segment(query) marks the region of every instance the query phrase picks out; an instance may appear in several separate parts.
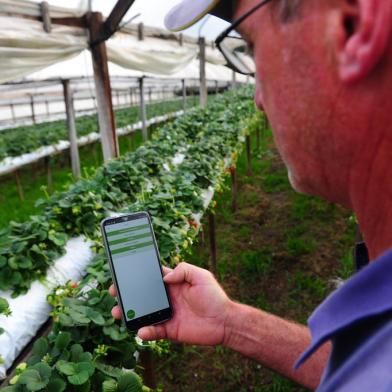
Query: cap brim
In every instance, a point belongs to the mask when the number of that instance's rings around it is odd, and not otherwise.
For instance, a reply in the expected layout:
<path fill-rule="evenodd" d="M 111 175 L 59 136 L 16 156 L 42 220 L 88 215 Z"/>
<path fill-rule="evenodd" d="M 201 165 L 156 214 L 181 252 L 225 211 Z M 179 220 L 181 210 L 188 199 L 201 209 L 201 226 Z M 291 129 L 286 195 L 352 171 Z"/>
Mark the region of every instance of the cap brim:
<path fill-rule="evenodd" d="M 190 27 L 201 19 L 210 12 L 219 4 L 221 0 L 190 0 L 184 0 L 173 8 L 166 16 L 164 21 L 166 28 L 174 32 L 180 31 L 186 29 Z"/>

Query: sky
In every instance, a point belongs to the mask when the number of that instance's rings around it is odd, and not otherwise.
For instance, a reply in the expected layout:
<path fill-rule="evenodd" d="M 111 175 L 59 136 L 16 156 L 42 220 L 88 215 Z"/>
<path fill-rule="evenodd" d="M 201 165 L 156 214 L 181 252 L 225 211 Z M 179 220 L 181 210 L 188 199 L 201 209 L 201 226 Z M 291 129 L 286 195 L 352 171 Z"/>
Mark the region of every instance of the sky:
<path fill-rule="evenodd" d="M 179 0 L 136 0 L 130 10 L 125 17 L 124 22 L 139 13 L 141 14 L 134 22 L 142 22 L 146 25 L 160 27 L 164 27 L 163 21 L 166 14 L 171 8 L 179 2 Z M 227 23 L 215 17 L 210 16 L 202 28 L 201 35 L 213 40 L 227 25 Z M 102 12 L 104 15 L 108 15 L 116 2 L 116 0 L 92 0 L 93 10 Z M 87 9 L 88 0 L 66 0 L 67 7 L 82 9 Z M 199 36 L 199 28 L 203 20 L 194 26 L 184 31 L 184 34 L 195 36 Z M 64 7 L 64 0 L 48 0 L 49 3 L 58 6 Z M 31 0 L 35 2 L 41 2 L 41 0 Z"/>

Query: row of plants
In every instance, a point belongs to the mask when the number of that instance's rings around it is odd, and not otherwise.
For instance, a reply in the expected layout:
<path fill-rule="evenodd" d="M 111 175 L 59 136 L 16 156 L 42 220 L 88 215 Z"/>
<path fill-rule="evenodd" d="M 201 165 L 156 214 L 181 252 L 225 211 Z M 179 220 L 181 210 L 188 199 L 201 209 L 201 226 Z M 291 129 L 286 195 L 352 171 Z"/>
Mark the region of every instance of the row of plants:
<path fill-rule="evenodd" d="M 105 187 L 104 194 L 100 188 L 93 189 L 99 193 L 101 198 L 92 200 L 93 194 L 87 195 L 87 203 L 94 204 L 94 211 L 104 210 L 106 214 L 112 209 L 123 211 L 147 210 L 151 214 L 163 262 L 174 266 L 188 250 L 197 233 L 198 223 L 193 220 L 194 213 L 204 211 L 202 193 L 209 186 L 219 189 L 223 181 L 225 163 L 224 158 L 230 157 L 234 161 L 242 143 L 241 130 L 245 125 L 244 120 L 255 113 L 249 90 L 228 94 L 206 110 L 198 109 L 185 117 L 175 121 L 175 125 L 163 127 L 153 140 L 134 154 L 149 160 L 148 166 L 141 159 L 133 162 L 143 166 L 134 170 L 147 170 L 148 181 L 139 178 L 128 164 L 129 156 L 113 162 L 98 171 L 93 179 L 85 180 L 73 187 L 72 197 L 79 195 L 92 193 L 91 182 Z M 72 283 L 56 288 L 48 299 L 53 308 L 52 315 L 55 327 L 48 337 L 39 339 L 34 346 L 33 355 L 18 373 L 8 391 L 52 390 L 113 391 L 138 391 L 143 388 L 140 380 L 134 373 L 123 370 L 136 367 L 135 352 L 148 348 L 127 333 L 124 327 L 112 318 L 110 311 L 115 301 L 107 292 L 111 277 L 100 240 L 95 243 L 97 257 L 87 270 L 87 275 L 78 284 Z M 56 215 L 77 223 L 69 214 L 82 217 L 92 210 L 75 210 L 66 198 L 72 194 L 68 193 L 47 200 L 47 212 L 56 208 Z M 95 222 L 82 220 L 76 230 L 95 240 L 99 240 L 98 227 L 99 218 Z M 186 150 L 186 157 L 180 165 L 171 164 L 168 171 L 162 167 L 176 152 Z M 161 345 L 154 344 L 153 349 L 162 350 Z M 77 188 L 83 182 L 87 188 Z M 104 179 L 110 182 L 110 186 L 105 186 Z M 68 201 L 60 207 L 61 200 Z M 61 223 L 67 225 L 72 225 L 70 221 Z M 108 193 L 113 193 L 108 202 Z M 43 383 L 34 384 L 38 380 Z"/>
<path fill-rule="evenodd" d="M 204 115 L 201 109 L 197 109 L 172 123 L 161 127 L 155 140 L 151 141 L 131 154 L 127 154 L 101 168 L 91 177 L 78 182 L 64 192 L 58 193 L 49 198 L 38 202 L 43 208 L 43 214 L 31 217 L 28 221 L 21 223 L 11 222 L 10 227 L 0 233 L 0 290 L 13 290 L 13 295 L 16 296 L 27 291 L 32 281 L 45 278 L 47 268 L 64 252 L 64 247 L 69 237 L 76 236 L 82 234 L 91 239 L 97 239 L 97 223 L 111 210 L 117 210 L 126 204 L 134 203 L 136 194 L 143 193 L 147 176 L 150 181 L 155 181 L 154 177 L 163 171 L 163 165 L 180 149 L 185 149 L 188 141 L 185 130 L 189 129 L 196 130 L 198 121 L 201 128 L 200 116 Z"/>
<path fill-rule="evenodd" d="M 3 130 L 0 133 L 0 161 L 7 157 L 13 157 L 32 152 L 40 147 L 53 145 L 57 143 L 61 140 L 68 140 L 68 131 L 64 120 L 61 120 Z M 146 107 L 147 117 L 151 118 L 168 113 L 178 111 L 182 109 L 182 100 L 177 99 L 173 100 L 149 104 Z M 76 120 L 76 126 L 78 137 L 84 136 L 99 130 L 97 114 L 80 116 Z M 124 109 L 120 109 L 115 112 L 116 126 L 120 128 L 139 121 L 139 108 L 135 106 Z M 187 106 L 190 107 L 195 105 L 197 101 L 197 97 L 189 97 L 187 101 Z"/>
<path fill-rule="evenodd" d="M 0 316 L 4 316 L 7 317 L 11 315 L 11 310 L 10 310 L 8 301 L 5 299 L 0 297 Z M 1 335 L 5 332 L 3 328 L 0 327 L 0 335 Z M 0 354 L 0 364 L 2 364 L 4 360 L 3 359 Z"/>

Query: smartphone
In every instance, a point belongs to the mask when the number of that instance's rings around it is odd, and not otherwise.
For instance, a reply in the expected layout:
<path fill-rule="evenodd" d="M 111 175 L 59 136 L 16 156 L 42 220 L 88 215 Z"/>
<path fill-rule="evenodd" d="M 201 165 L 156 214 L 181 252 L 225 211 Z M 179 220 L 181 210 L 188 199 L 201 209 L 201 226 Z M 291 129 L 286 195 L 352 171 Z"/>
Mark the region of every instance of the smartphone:
<path fill-rule="evenodd" d="M 118 299 L 124 323 L 130 331 L 135 331 L 144 326 L 156 324 L 169 320 L 172 316 L 172 308 L 167 289 L 163 279 L 163 273 L 158 249 L 149 214 L 145 212 L 138 212 L 117 217 L 104 219 L 101 223 L 101 229 L 107 254 L 118 295 Z"/>

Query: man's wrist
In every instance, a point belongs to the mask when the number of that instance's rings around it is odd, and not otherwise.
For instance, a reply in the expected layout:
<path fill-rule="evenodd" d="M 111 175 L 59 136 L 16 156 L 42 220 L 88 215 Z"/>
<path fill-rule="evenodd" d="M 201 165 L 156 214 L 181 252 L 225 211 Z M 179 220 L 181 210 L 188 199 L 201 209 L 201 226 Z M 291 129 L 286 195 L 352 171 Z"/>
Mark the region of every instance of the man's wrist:
<path fill-rule="evenodd" d="M 227 315 L 225 320 L 224 329 L 224 333 L 223 346 L 228 347 L 233 347 L 233 338 L 235 335 L 235 331 L 237 330 L 243 309 L 243 307 L 245 306 L 231 300 L 230 301 L 228 306 Z"/>

